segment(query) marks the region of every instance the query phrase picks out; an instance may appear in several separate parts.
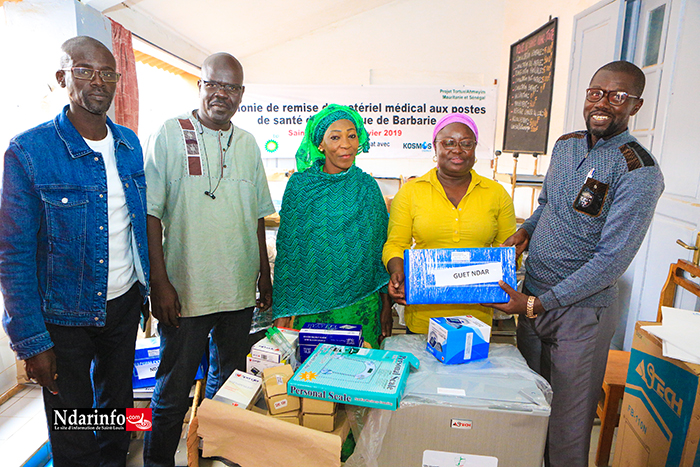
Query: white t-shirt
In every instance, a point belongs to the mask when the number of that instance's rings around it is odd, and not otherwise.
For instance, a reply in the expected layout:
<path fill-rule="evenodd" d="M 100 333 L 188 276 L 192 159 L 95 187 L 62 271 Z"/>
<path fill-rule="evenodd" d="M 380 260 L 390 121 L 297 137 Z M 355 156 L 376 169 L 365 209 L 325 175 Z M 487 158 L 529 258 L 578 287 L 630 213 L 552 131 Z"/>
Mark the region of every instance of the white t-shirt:
<path fill-rule="evenodd" d="M 119 297 L 130 289 L 137 279 L 134 264 L 132 245 L 131 224 L 123 187 L 118 173 L 114 148 L 114 141 L 111 131 L 107 126 L 108 135 L 101 141 L 84 140 L 93 151 L 101 154 L 105 165 L 107 183 L 108 205 L 108 219 L 109 249 L 107 261 L 109 266 L 108 279 L 107 300 Z"/>

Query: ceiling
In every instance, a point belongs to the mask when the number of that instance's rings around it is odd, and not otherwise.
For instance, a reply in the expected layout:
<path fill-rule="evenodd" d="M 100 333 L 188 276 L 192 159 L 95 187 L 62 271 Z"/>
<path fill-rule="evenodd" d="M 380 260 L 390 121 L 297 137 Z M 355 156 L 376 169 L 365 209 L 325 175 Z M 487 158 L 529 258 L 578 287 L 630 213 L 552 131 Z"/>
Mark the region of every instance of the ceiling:
<path fill-rule="evenodd" d="M 398 0 L 295 0 L 261 0 L 252 2 L 236 0 L 136 0 L 117 1 L 113 0 L 80 0 L 84 4 L 91 6 L 124 26 L 142 39 L 168 50 L 195 65 L 199 65 L 206 56 L 219 51 L 229 51 L 241 59 L 260 53 L 291 40 L 301 38 L 323 28 L 327 28 L 360 14 Z"/>

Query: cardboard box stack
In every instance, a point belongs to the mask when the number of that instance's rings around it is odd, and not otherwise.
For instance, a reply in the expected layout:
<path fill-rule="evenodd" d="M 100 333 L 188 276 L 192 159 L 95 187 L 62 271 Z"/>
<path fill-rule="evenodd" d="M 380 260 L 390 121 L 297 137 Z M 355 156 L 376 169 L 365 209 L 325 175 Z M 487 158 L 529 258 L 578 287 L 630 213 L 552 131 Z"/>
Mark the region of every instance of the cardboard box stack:
<path fill-rule="evenodd" d="M 213 400 L 219 401 L 239 408 L 249 409 L 254 405 L 261 393 L 262 378 L 245 373 L 239 370 L 235 370 L 229 378 L 214 396 Z"/>
<path fill-rule="evenodd" d="M 305 398 L 301 398 L 301 417 L 303 426 L 325 432 L 331 432 L 334 430 L 338 408 L 338 404 L 335 402 Z"/>
<path fill-rule="evenodd" d="M 359 347 L 363 346 L 362 325 L 344 324 L 318 323 L 305 323 L 299 333 L 299 348 L 300 362 L 303 363 L 315 350 L 319 344 L 333 344 L 346 346 Z"/>
<path fill-rule="evenodd" d="M 263 369 L 263 391 L 270 416 L 285 421 L 299 425 L 300 405 L 300 401 L 298 397 L 287 394 L 287 383 L 294 373 L 291 365 L 285 365 Z"/>
<path fill-rule="evenodd" d="M 283 358 L 281 349 L 273 343 L 266 337 L 265 337 L 251 347 L 251 352 L 247 357 L 246 372 L 251 374 L 261 376 L 264 369 L 280 366 L 289 363 Z M 299 331 L 291 329 L 282 328 L 281 331 L 287 340 L 296 351 L 299 341 Z"/>

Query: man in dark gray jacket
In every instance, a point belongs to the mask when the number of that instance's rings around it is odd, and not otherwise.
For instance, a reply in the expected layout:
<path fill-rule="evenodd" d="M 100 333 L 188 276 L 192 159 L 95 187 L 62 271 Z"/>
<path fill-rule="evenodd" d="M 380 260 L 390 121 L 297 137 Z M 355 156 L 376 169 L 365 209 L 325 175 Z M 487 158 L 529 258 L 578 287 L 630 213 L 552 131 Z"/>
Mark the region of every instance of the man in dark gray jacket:
<path fill-rule="evenodd" d="M 634 258 L 647 232 L 658 200 L 664 188 L 663 176 L 656 160 L 628 131 L 628 120 L 643 106 L 644 73 L 630 62 L 618 61 L 605 65 L 595 73 L 587 90 L 584 114 L 587 130 L 564 135 L 556 142 L 536 211 L 504 245 L 515 246 L 518 255 L 529 247 L 523 293 L 516 292 L 506 284 L 501 284 L 511 297 L 510 302 L 491 306 L 511 314 L 521 314 L 518 325 L 518 346 L 531 367 L 549 381 L 554 391 L 545 459 L 547 466 L 587 467 L 591 429 L 605 371 L 609 346 L 620 317 L 620 311 L 614 306 L 618 292 L 616 282 Z"/>

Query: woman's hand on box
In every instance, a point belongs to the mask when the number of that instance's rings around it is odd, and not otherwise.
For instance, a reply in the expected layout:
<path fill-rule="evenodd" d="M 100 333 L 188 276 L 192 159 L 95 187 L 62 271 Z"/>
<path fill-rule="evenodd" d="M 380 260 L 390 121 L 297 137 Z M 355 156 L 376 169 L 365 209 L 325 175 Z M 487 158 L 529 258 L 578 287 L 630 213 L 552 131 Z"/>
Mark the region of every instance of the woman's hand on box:
<path fill-rule="evenodd" d="M 404 272 L 404 262 L 402 258 L 396 257 L 390 260 L 387 265 L 387 268 L 390 275 L 390 280 L 388 286 L 388 292 L 393 301 L 406 306 L 405 297 L 405 292 L 404 283 L 405 279 Z"/>

